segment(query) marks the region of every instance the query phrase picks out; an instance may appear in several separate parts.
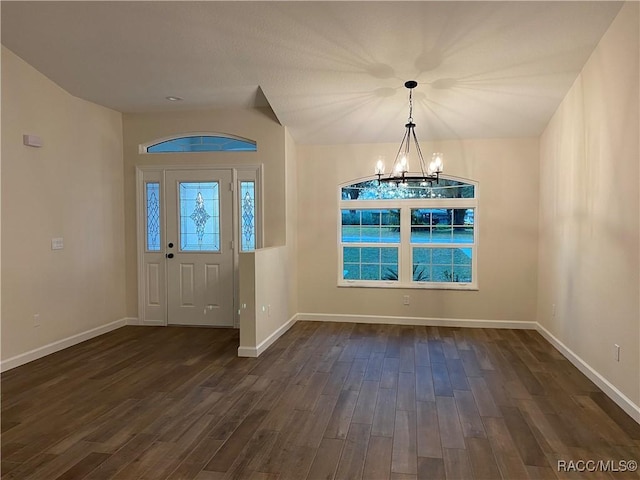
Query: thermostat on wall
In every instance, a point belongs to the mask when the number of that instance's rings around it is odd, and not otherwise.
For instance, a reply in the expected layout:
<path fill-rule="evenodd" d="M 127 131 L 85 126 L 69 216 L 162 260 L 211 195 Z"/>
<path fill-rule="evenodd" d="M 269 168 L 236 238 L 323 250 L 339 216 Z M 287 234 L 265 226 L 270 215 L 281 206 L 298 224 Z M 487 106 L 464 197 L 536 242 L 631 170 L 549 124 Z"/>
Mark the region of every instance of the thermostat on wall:
<path fill-rule="evenodd" d="M 34 135 L 24 134 L 23 137 L 23 144 L 27 146 L 36 147 L 42 147 L 43 143 L 41 137 Z"/>

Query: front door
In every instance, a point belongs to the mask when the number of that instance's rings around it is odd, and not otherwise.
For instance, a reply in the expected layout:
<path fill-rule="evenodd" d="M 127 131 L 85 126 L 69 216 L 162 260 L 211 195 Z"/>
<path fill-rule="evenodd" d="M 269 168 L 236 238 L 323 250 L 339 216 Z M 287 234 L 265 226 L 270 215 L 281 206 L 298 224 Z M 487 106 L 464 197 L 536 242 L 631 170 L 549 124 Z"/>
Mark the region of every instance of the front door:
<path fill-rule="evenodd" d="M 167 323 L 177 325 L 218 326 L 232 327 L 234 323 L 234 280 L 232 184 L 232 170 L 172 170 L 166 171 L 165 182 L 166 226 L 165 247 L 167 282 Z"/>

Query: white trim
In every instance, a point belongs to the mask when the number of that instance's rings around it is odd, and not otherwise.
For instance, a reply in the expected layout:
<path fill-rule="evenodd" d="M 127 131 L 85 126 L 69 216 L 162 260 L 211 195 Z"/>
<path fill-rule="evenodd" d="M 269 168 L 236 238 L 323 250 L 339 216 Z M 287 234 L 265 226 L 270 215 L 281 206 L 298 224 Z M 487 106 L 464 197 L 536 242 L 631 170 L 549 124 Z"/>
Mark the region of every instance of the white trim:
<path fill-rule="evenodd" d="M 479 291 L 478 286 L 472 283 L 454 282 L 449 283 L 439 282 L 421 282 L 401 283 L 397 281 L 375 280 L 345 280 L 340 278 L 337 287 L 342 288 L 383 288 L 434 290 Z M 354 244 L 357 248 L 360 245 Z"/>
<path fill-rule="evenodd" d="M 548 341 L 577 368 L 594 383 L 610 398 L 638 423 L 640 423 L 640 406 L 636 404 L 617 388 L 568 347 L 563 342 L 557 338 L 543 326 L 538 323 L 537 328 L 538 332 Z"/>
<path fill-rule="evenodd" d="M 251 347 L 244 347 L 240 346 L 239 348 L 238 346 L 238 357 L 245 357 L 256 358 L 260 355 L 257 352 L 257 348 Z"/>
<path fill-rule="evenodd" d="M 109 332 L 129 324 L 129 322 L 136 319 L 126 317 L 107 324 L 94 328 L 48 344 L 30 351 L 15 356 L 0 362 L 0 371 L 6 371 L 67 348 Z"/>
<path fill-rule="evenodd" d="M 239 346 L 238 349 L 238 357 L 257 357 L 260 355 L 294 325 L 299 318 L 299 314 L 298 314 L 291 317 L 287 322 L 282 325 L 261 343 L 255 347 Z"/>
<path fill-rule="evenodd" d="M 247 171 L 253 169 L 262 169 L 263 163 L 242 164 L 242 165 L 226 163 L 217 164 L 193 164 L 189 163 L 184 165 L 178 164 L 168 164 L 136 165 L 136 169 L 137 169 L 143 172 L 158 172 L 174 170 L 234 170 L 232 169 Z"/>
<path fill-rule="evenodd" d="M 421 317 L 384 316 L 364 315 L 338 314 L 326 314 L 300 313 L 296 316 L 298 321 L 315 321 L 357 323 L 383 324 L 400 325 L 433 326 L 454 327 L 483 328 L 522 329 L 529 329 L 536 330 L 537 322 L 517 321 L 474 319 L 439 318 Z"/>

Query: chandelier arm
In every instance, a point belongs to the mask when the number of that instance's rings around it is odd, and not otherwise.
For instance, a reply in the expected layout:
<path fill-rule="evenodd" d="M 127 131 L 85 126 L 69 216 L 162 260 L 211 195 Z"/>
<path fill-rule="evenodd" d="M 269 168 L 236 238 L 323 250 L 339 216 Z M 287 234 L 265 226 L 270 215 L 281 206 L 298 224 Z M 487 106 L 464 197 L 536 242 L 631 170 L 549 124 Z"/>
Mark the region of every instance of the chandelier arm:
<path fill-rule="evenodd" d="M 427 170 L 421 150 L 415 133 L 415 129 L 412 129 L 412 133 L 413 139 L 415 143 L 416 151 L 419 159 L 421 171 L 423 175 L 423 176 L 427 177 Z"/>
<path fill-rule="evenodd" d="M 409 128 L 407 128 L 403 136 L 399 149 L 397 153 L 393 164 L 392 169 L 391 175 L 393 175 L 393 171 L 395 170 L 395 167 L 400 157 L 400 155 L 402 151 L 403 146 L 406 140 L 407 144 L 408 144 L 410 139 L 408 138 L 409 134 Z"/>

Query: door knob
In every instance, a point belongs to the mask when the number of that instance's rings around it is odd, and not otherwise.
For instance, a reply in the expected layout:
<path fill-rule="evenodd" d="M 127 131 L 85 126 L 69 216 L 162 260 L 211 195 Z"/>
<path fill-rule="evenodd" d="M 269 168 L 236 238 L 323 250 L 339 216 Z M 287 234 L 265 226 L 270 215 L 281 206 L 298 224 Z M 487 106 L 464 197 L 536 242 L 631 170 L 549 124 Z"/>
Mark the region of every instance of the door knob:
<path fill-rule="evenodd" d="M 168 253 L 167 255 L 166 253 L 166 258 L 169 258 L 170 259 L 174 257 L 174 254 L 172 253 Z"/>
<path fill-rule="evenodd" d="M 168 248 L 173 248 L 174 244 L 171 242 L 169 243 L 168 244 Z"/>

